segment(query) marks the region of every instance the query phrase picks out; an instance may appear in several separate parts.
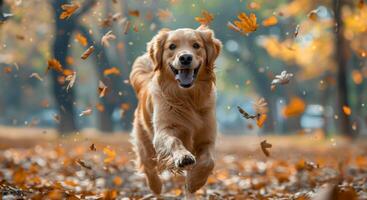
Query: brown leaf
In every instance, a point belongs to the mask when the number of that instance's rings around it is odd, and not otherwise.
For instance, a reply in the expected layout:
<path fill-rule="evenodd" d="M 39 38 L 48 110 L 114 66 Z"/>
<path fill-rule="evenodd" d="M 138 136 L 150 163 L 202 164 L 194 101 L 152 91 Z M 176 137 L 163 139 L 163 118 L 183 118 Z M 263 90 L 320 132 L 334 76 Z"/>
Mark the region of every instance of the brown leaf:
<path fill-rule="evenodd" d="M 86 164 L 84 161 L 79 159 L 80 160 L 75 161 L 78 162 L 76 163 L 83 167 L 89 170 L 92 170 L 92 167 L 91 166 Z"/>
<path fill-rule="evenodd" d="M 95 49 L 93 45 L 91 46 L 82 54 L 81 59 L 85 60 L 86 59 L 93 53 Z"/>
<path fill-rule="evenodd" d="M 268 157 L 270 156 L 270 153 L 268 149 L 272 147 L 272 145 L 265 140 L 260 143 L 261 147 L 262 150 L 264 154 Z"/>
<path fill-rule="evenodd" d="M 63 68 L 59 61 L 58 60 L 53 58 L 53 59 L 48 60 L 48 65 L 46 70 L 46 74 L 50 69 L 52 69 L 60 73 L 63 73 Z"/>
<path fill-rule="evenodd" d="M 97 150 L 94 143 L 91 145 L 90 145 L 89 149 L 92 151 L 96 151 Z"/>
<path fill-rule="evenodd" d="M 128 13 L 129 15 L 135 17 L 139 17 L 140 15 L 140 14 L 139 10 L 129 10 Z"/>

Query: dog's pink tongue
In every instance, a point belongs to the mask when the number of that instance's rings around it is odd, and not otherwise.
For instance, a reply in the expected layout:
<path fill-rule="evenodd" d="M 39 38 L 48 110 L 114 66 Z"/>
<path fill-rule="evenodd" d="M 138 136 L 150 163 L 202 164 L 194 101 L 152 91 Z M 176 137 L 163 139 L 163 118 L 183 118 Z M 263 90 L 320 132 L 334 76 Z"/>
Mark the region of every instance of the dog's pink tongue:
<path fill-rule="evenodd" d="M 179 70 L 178 74 L 176 74 L 175 79 L 179 81 L 181 83 L 179 84 L 187 85 L 192 84 L 192 83 L 194 79 L 194 70 L 184 69 L 180 70 Z"/>

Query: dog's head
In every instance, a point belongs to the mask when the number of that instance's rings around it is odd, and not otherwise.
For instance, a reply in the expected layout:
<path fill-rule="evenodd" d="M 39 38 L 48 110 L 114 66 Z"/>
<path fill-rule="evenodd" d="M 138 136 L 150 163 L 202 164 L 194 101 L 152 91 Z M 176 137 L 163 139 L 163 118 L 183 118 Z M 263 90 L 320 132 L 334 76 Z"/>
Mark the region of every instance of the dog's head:
<path fill-rule="evenodd" d="M 165 77 L 164 81 L 174 81 L 182 88 L 190 88 L 194 86 L 196 79 L 208 80 L 208 77 L 213 77 L 214 62 L 220 53 L 221 47 L 221 42 L 214 37 L 213 31 L 205 27 L 200 27 L 196 30 L 187 28 L 174 30 L 162 29 L 148 44 L 148 52 L 154 64 L 154 71 L 159 73 Z"/>

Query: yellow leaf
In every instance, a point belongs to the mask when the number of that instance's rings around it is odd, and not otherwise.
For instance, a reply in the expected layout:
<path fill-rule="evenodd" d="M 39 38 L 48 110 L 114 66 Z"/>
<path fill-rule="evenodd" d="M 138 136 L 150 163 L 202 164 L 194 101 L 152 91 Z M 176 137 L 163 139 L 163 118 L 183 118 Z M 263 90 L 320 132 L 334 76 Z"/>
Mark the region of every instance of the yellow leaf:
<path fill-rule="evenodd" d="M 88 43 L 86 37 L 85 38 L 82 34 L 78 33 L 77 33 L 75 37 L 76 40 L 83 46 L 87 46 Z"/>
<path fill-rule="evenodd" d="M 106 156 L 106 158 L 104 160 L 105 163 L 111 163 L 114 159 L 115 161 L 116 153 L 115 151 L 110 149 L 107 147 L 106 146 L 103 150 L 103 151 Z"/>
<path fill-rule="evenodd" d="M 274 16 L 272 16 L 268 18 L 264 20 L 263 19 L 262 25 L 266 27 L 276 25 L 278 23 L 278 19 Z"/>

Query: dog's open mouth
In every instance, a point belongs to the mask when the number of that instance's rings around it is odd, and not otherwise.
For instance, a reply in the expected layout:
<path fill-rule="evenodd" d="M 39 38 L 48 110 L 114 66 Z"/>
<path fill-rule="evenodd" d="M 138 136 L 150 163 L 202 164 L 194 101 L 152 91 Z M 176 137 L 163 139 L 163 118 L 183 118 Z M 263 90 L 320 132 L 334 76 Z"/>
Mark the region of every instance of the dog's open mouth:
<path fill-rule="evenodd" d="M 200 67 L 200 63 L 195 69 L 189 68 L 191 69 L 178 69 L 174 68 L 171 64 L 169 64 L 171 69 L 175 76 L 175 78 L 179 83 L 180 86 L 184 88 L 188 88 L 192 86 L 198 73 Z"/>

